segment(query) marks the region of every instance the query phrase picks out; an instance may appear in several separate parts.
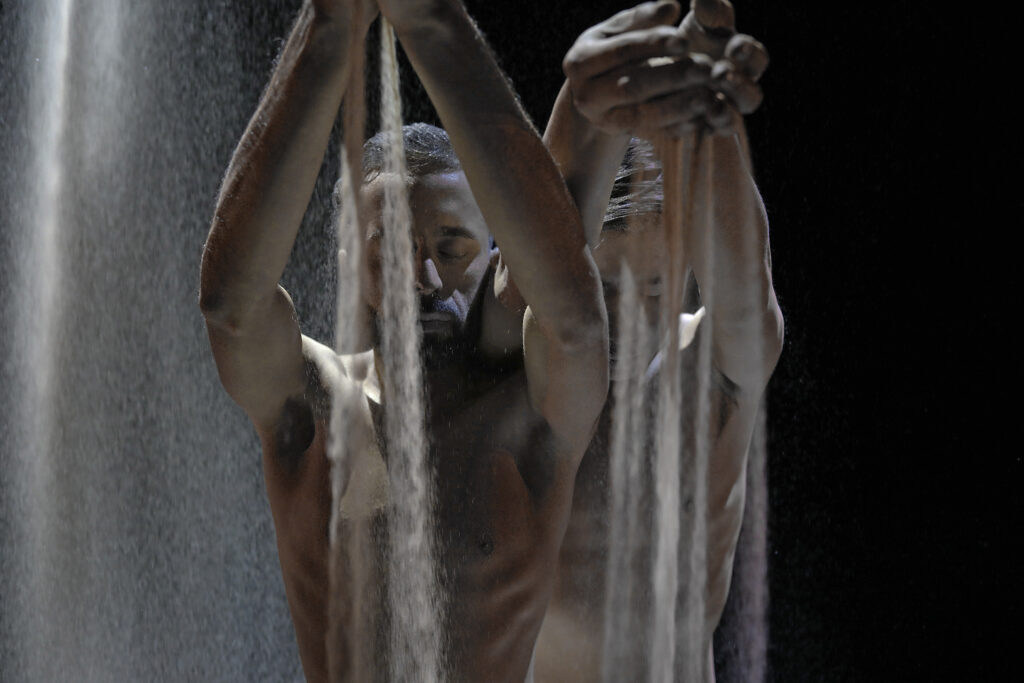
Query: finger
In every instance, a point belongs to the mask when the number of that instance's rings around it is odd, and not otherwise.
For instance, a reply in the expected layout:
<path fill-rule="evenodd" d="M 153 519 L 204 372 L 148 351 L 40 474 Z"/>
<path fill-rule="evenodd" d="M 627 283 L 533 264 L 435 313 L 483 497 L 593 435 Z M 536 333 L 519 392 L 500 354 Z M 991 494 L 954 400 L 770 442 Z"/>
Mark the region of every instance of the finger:
<path fill-rule="evenodd" d="M 711 65 L 705 61 L 699 61 L 683 58 L 664 62 L 650 60 L 613 70 L 603 75 L 590 80 L 585 86 L 574 92 L 574 100 L 579 110 L 589 115 L 599 114 L 614 108 L 643 102 L 699 85 L 711 85 Z"/>
<path fill-rule="evenodd" d="M 600 124 L 603 129 L 619 133 L 630 132 L 645 135 L 657 131 L 700 123 L 714 101 L 714 93 L 707 88 L 692 88 L 685 91 L 673 93 L 647 102 L 615 108 L 606 113 Z"/>
<path fill-rule="evenodd" d="M 725 95 L 742 114 L 749 114 L 756 110 L 760 105 L 763 99 L 763 92 L 756 82 L 738 71 L 732 63 L 726 60 L 722 60 L 716 63 L 712 71 L 712 87 L 716 90 Z"/>
<path fill-rule="evenodd" d="M 725 57 L 731 61 L 741 73 L 754 81 L 759 80 L 768 66 L 769 60 L 768 53 L 763 45 L 751 36 L 743 34 L 737 34 L 730 39 L 725 49 Z"/>
<path fill-rule="evenodd" d="M 725 95 L 721 93 L 716 93 L 713 103 L 709 107 L 705 115 L 705 120 L 712 131 L 718 131 L 728 126 L 733 119 L 733 108 L 728 101 Z"/>
<path fill-rule="evenodd" d="M 713 31 L 726 30 L 731 32 L 735 31 L 735 12 L 731 3 L 727 0 L 691 0 L 690 6 L 693 16 L 703 29 Z"/>
<path fill-rule="evenodd" d="M 685 55 L 688 48 L 686 40 L 672 27 L 664 26 L 638 31 L 632 31 L 603 40 L 580 41 L 570 49 L 563 61 L 563 69 L 567 77 L 574 81 L 589 78 L 629 63 L 656 57 Z"/>
<path fill-rule="evenodd" d="M 743 123 L 742 116 L 734 107 L 730 106 L 725 109 L 727 116 L 727 120 L 720 122 L 712 127 L 712 132 L 714 135 L 726 137 L 734 135 L 741 130 Z"/>
<path fill-rule="evenodd" d="M 705 54 L 716 60 L 721 59 L 724 55 L 725 48 L 733 34 L 732 30 L 725 28 L 707 28 L 701 25 L 692 11 L 686 15 L 678 31 L 688 42 L 688 46 L 691 53 Z"/>
<path fill-rule="evenodd" d="M 676 0 L 663 0 L 659 2 L 646 2 L 630 9 L 624 10 L 594 27 L 601 35 L 609 37 L 629 31 L 644 29 L 662 25 L 673 25 L 679 19 L 681 8 Z"/>

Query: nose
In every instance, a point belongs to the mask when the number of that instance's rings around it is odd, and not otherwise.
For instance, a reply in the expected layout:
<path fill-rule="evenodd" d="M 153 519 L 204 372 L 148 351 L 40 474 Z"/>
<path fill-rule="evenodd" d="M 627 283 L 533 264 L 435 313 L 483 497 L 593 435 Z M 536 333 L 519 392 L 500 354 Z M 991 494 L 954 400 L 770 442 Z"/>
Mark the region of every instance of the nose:
<path fill-rule="evenodd" d="M 417 293 L 421 295 L 427 295 L 432 294 L 441 288 L 442 282 L 434 262 L 425 252 L 421 245 L 417 245 L 415 260 L 416 268 L 415 274 Z"/>

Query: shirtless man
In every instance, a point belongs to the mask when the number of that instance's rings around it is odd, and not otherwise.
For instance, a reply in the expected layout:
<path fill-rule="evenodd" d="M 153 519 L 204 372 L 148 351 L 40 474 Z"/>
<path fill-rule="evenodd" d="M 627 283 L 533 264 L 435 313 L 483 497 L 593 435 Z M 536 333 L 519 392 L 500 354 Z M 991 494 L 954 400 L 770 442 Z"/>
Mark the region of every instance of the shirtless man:
<path fill-rule="evenodd" d="M 654 140 L 663 135 L 691 137 L 699 127 L 707 133 L 703 150 L 715 173 L 698 181 L 712 184 L 712 206 L 696 203 L 694 226 L 683 238 L 696 283 L 714 288 L 714 305 L 701 323 L 712 325 L 713 392 L 709 422 L 720 427 L 712 433 L 708 479 L 708 523 L 706 617 L 703 633 L 707 655 L 704 680 L 714 680 L 710 642 L 727 597 L 736 542 L 742 520 L 747 452 L 760 399 L 782 349 L 782 319 L 771 283 L 767 220 L 750 172 L 739 114 L 754 110 L 762 98 L 756 82 L 768 61 L 762 47 L 750 37 L 735 35 L 732 8 L 725 0 L 699 0 L 677 29 L 680 7 L 674 2 L 646 3 L 620 13 L 583 33 L 563 61 L 567 78 L 544 136 L 578 204 L 606 292 L 612 339 L 616 332 L 618 278 L 623 260 L 630 265 L 647 309 L 656 313 L 666 246 L 660 224 L 660 201 L 646 208 L 636 207 L 602 226 L 614 177 L 633 134 Z M 601 680 L 608 517 L 609 400 L 596 436 L 580 466 L 570 522 L 560 555 L 559 578 L 537 646 L 535 679 L 540 683 Z M 648 641 L 637 633 L 627 655 L 639 678 L 647 675 Z M 708 212 L 714 235 L 714 269 L 702 260 Z M 646 183 L 660 197 L 661 184 L 639 172 L 626 179 Z M 692 347 L 679 351 L 683 367 L 693 364 Z M 646 60 L 666 57 L 674 61 L 651 64 Z M 699 187 L 694 197 L 707 196 Z"/>
<path fill-rule="evenodd" d="M 591 437 L 607 392 L 607 325 L 597 274 L 576 210 L 548 151 L 522 112 L 483 41 L 458 0 L 379 0 L 379 11 L 388 18 L 443 121 L 460 165 L 411 178 L 417 289 L 424 301 L 423 344 L 431 358 L 445 360 L 426 367 L 428 463 L 436 472 L 441 563 L 451 601 L 443 613 L 449 651 L 444 654 L 451 678 L 466 681 L 524 681 L 552 587 L 560 542 L 568 519 L 576 468 Z M 275 523 L 281 568 L 307 680 L 327 680 L 329 466 L 325 454 L 328 418 L 320 397 L 349 401 L 364 415 L 363 427 L 345 437 L 370 448 L 374 417 L 387 410 L 387 395 L 368 409 L 349 369 L 329 348 L 301 335 L 289 295 L 278 285 L 313 187 L 348 80 L 346 62 L 354 0 L 310 0 L 304 5 L 268 87 L 227 171 L 203 259 L 200 300 L 222 384 L 252 420 L 261 440 L 266 484 Z M 528 308 L 522 323 L 523 357 L 511 365 L 489 366 L 489 338 L 508 321 L 492 291 L 488 233 L 492 234 Z M 362 189 L 363 220 L 371 243 L 380 229 L 379 198 L 387 178 L 378 176 Z M 371 285 L 365 301 L 374 313 L 381 305 Z M 374 249 L 367 249 L 366 273 L 375 273 Z M 429 353 L 448 344 L 461 348 L 460 354 Z"/>

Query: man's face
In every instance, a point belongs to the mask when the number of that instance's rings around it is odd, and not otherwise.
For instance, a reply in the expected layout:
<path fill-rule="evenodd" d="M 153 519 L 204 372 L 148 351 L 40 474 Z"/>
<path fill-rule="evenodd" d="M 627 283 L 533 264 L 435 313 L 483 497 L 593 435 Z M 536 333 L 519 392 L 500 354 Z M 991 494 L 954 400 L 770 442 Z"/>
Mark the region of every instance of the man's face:
<path fill-rule="evenodd" d="M 601 241 L 592 253 L 601 276 L 609 319 L 610 336 L 613 343 L 617 336 L 621 285 L 621 272 L 623 263 L 628 265 L 636 282 L 641 305 L 645 312 L 649 329 L 655 332 L 658 322 L 660 299 L 663 290 L 662 271 L 665 263 L 666 245 L 659 214 L 648 214 L 638 217 L 630 217 L 626 231 L 604 231 L 601 235 Z"/>
<path fill-rule="evenodd" d="M 409 196 L 413 222 L 412 234 L 415 252 L 415 281 L 420 303 L 420 320 L 425 351 L 429 354 L 432 349 L 454 348 L 465 342 L 466 326 L 472 303 L 479 290 L 489 263 L 489 233 L 463 172 L 428 175 L 418 178 L 413 185 Z M 387 183 L 399 182 L 395 175 L 381 175 L 363 187 L 362 195 L 367 218 L 363 282 L 364 297 L 375 315 L 380 314 L 382 305 L 383 231 L 382 213 L 384 190 Z"/>

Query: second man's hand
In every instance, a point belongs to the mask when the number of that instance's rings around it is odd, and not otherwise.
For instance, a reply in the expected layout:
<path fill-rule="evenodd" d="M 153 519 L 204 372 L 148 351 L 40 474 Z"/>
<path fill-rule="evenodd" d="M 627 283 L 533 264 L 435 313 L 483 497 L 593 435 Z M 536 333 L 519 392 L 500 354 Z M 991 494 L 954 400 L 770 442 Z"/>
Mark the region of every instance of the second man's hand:
<path fill-rule="evenodd" d="M 673 0 L 646 3 L 622 12 L 584 32 L 568 52 L 563 65 L 576 108 L 605 133 L 637 135 L 649 138 L 684 135 L 700 127 L 721 134 L 733 134 L 742 114 L 753 112 L 763 98 L 757 82 L 767 65 L 767 54 L 762 45 L 751 37 L 735 33 L 732 6 L 725 0 L 694 0 L 691 11 L 677 28 L 680 6 Z"/>

